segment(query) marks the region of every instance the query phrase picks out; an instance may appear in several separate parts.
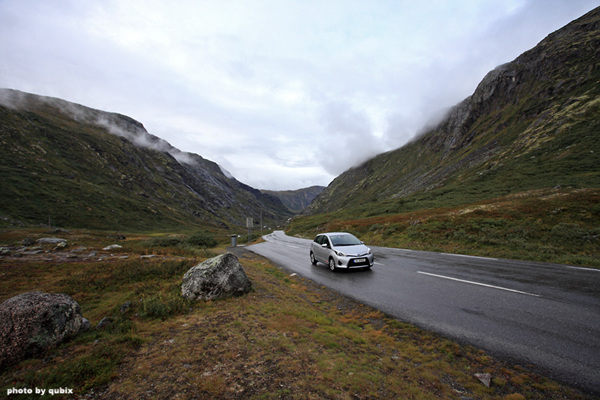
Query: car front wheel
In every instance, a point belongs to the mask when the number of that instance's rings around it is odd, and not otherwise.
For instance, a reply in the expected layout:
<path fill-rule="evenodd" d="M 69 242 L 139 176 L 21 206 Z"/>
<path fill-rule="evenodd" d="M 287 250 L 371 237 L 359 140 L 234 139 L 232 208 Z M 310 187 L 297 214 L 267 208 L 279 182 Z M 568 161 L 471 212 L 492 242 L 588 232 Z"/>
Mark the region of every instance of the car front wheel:
<path fill-rule="evenodd" d="M 315 257 L 313 252 L 311 250 L 310 255 L 310 259 L 312 264 L 315 265 L 317 264 L 317 261 Z"/>
<path fill-rule="evenodd" d="M 332 271 L 336 271 L 335 259 L 331 258 L 329 260 L 329 269 Z"/>

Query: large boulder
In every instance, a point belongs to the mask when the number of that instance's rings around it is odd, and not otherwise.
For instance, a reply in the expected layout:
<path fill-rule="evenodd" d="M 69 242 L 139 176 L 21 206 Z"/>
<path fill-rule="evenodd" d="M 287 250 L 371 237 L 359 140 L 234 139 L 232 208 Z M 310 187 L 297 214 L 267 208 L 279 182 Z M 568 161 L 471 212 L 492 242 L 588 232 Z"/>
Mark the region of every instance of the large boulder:
<path fill-rule="evenodd" d="M 182 289 L 182 294 L 185 298 L 193 300 L 197 299 L 210 300 L 243 295 L 251 290 L 251 283 L 239 261 L 235 255 L 231 253 L 225 253 L 225 254 L 209 259 L 193 267 L 187 271 L 183 278 Z"/>
<path fill-rule="evenodd" d="M 63 341 L 89 328 L 89 321 L 82 317 L 80 305 L 69 296 L 64 294 L 51 294 L 38 291 L 18 294 L 0 304 L 0 370 L 24 358 L 39 355 Z"/>

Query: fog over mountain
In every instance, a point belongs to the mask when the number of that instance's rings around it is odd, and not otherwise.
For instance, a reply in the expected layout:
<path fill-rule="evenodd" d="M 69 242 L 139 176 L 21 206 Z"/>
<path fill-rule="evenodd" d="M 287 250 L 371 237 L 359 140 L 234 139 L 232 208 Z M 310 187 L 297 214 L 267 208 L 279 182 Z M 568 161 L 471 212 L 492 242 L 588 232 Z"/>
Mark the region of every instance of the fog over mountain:
<path fill-rule="evenodd" d="M 347 2 L 342 0 L 265 2 L 223 1 L 146 1 L 60 2 L 7 0 L 0 3 L 0 72 L 0 86 L 63 99 L 93 108 L 124 114 L 144 123 L 145 129 L 185 152 L 199 154 L 219 164 L 237 178 L 255 188 L 285 190 L 328 184 L 335 176 L 381 152 L 388 151 L 407 143 L 435 117 L 471 94 L 484 74 L 534 46 L 550 33 L 597 6 L 597 0 L 557 0 L 463 1 L 455 3 L 440 0 L 416 3 L 412 1 Z"/>
<path fill-rule="evenodd" d="M 125 115 L 97 110 L 60 99 L 39 96 L 9 89 L 0 89 L 0 185 L 3 191 L 0 201 L 0 220 L 11 225 L 52 223 L 58 226 L 106 229 L 167 229 L 174 227 L 181 229 L 202 226 L 236 229 L 245 224 L 246 218 L 261 218 L 265 224 L 277 225 L 292 215 L 279 199 L 240 182 L 224 171 L 219 165 L 196 154 L 181 151 L 162 139 L 147 132 L 143 124 Z"/>
<path fill-rule="evenodd" d="M 600 6 L 548 36 L 541 42 L 512 61 L 497 67 L 485 74 L 473 94 L 455 105 L 438 122 L 398 149 L 376 156 L 338 176 L 313 202 L 303 213 L 315 214 L 355 208 L 372 215 L 404 212 L 410 207 L 423 208 L 433 204 L 448 206 L 478 201 L 534 189 L 569 188 L 596 188 L 600 186 L 600 149 L 598 145 L 600 132 L 600 68 Z"/>

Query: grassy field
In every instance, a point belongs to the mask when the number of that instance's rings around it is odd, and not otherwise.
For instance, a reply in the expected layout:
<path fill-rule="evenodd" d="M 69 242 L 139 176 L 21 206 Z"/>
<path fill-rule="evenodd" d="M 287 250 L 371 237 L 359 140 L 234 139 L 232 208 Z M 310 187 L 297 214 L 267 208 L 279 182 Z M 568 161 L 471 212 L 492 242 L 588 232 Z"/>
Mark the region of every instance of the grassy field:
<path fill-rule="evenodd" d="M 357 208 L 335 213 L 295 218 L 286 230 L 288 234 L 312 238 L 320 231 L 347 231 L 355 234 L 368 244 L 372 245 L 495 257 L 600 267 L 600 189 L 543 189 L 523 192 L 467 205 L 425 208 L 416 208 L 423 204 L 414 199 L 408 203 L 404 199 L 387 205 L 389 211 L 375 210 L 375 216 L 370 215 L 374 210 Z"/>
<path fill-rule="evenodd" d="M 105 233 L 80 231 L 60 234 L 70 241 L 66 249 L 47 248 L 45 252 L 35 256 L 0 260 L 0 302 L 25 291 L 39 290 L 69 294 L 79 302 L 93 329 L 37 358 L 23 361 L 0 374 L 0 394 L 12 388 L 71 388 L 75 394 L 63 398 L 142 399 L 377 399 L 381 398 L 426 399 L 470 397 L 480 399 L 582 399 L 591 397 L 533 372 L 529 367 L 510 364 L 472 347 L 462 345 L 394 319 L 275 266 L 265 259 L 239 248 L 234 249 L 253 284 L 252 292 L 242 297 L 210 302 L 188 302 L 180 296 L 182 275 L 196 263 L 225 251 L 225 247 L 207 248 L 191 245 L 187 237 L 171 235 L 170 239 L 144 235 L 129 235 L 119 242 L 123 247 L 108 253 L 100 250 L 115 240 Z M 7 246 L 29 237 L 34 238 L 45 235 L 41 230 L 1 232 L 0 244 Z M 81 247 L 95 253 L 95 259 L 64 259 L 64 254 Z M 484 386 L 474 374 L 492 373 L 491 387 Z M 96 327 L 104 317 L 112 321 L 102 329 Z M 125 302 L 133 302 L 128 310 L 120 311 Z M 37 398 L 12 394 L 10 398 Z"/>

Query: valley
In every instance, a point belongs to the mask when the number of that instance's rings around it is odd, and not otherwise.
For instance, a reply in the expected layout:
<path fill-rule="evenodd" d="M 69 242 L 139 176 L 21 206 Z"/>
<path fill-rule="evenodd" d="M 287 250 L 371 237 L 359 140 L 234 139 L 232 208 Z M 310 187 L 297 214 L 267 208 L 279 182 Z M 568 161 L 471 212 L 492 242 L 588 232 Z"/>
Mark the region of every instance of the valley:
<path fill-rule="evenodd" d="M 237 180 L 221 166 L 197 154 L 182 151 L 147 131 L 142 123 L 124 115 L 90 108 L 66 100 L 0 88 L 0 301 L 34 290 L 69 294 L 78 302 L 93 328 L 37 357 L 30 357 L 0 372 L 0 388 L 5 394 L 12 388 L 71 388 L 78 399 L 173 398 L 272 399 L 276 398 L 347 399 L 364 398 L 591 399 L 599 396 L 595 357 L 589 371 L 580 365 L 557 374 L 553 368 L 565 358 L 584 360 L 597 348 L 597 279 L 580 278 L 582 272 L 596 276 L 600 265 L 600 7 L 545 37 L 537 46 L 486 74 L 471 96 L 451 108 L 436 126 L 426 129 L 402 147 L 378 155 L 341 173 L 329 185 L 284 191 L 259 190 Z M 226 252 L 236 253 L 254 285 L 247 296 L 219 301 L 189 302 L 180 295 L 181 277 L 192 265 Z M 370 275 L 346 274 L 333 278 L 327 269 L 310 269 L 306 244 L 323 231 L 349 231 L 379 251 L 381 268 Z M 580 350 L 577 344 L 588 339 L 569 334 L 575 326 L 592 333 L 591 350 Z M 462 325 L 478 329 L 472 342 L 457 334 Z M 415 303 L 428 304 L 429 321 L 416 316 Z M 574 289 L 585 291 L 572 297 L 593 299 L 565 305 Z M 536 342 L 542 329 L 549 355 L 539 350 Z M 510 288 L 494 300 L 482 290 Z M 444 297 L 455 297 L 458 303 L 450 316 Z M 290 247 L 270 247 L 273 238 L 289 241 Z M 502 338 L 495 341 L 485 330 L 499 330 Z M 522 344 L 509 341 L 515 333 L 524 335 Z M 552 276 L 549 287 L 535 280 Z M 477 288 L 461 289 L 455 285 L 475 283 Z M 438 327 L 460 322 L 448 332 Z M 488 274 L 489 268 L 511 277 Z M 502 259 L 500 267 L 485 258 Z M 62 243 L 37 241 L 62 238 Z M 527 323 L 512 319 L 518 313 Z M 461 261 L 482 257 L 472 264 Z"/>

